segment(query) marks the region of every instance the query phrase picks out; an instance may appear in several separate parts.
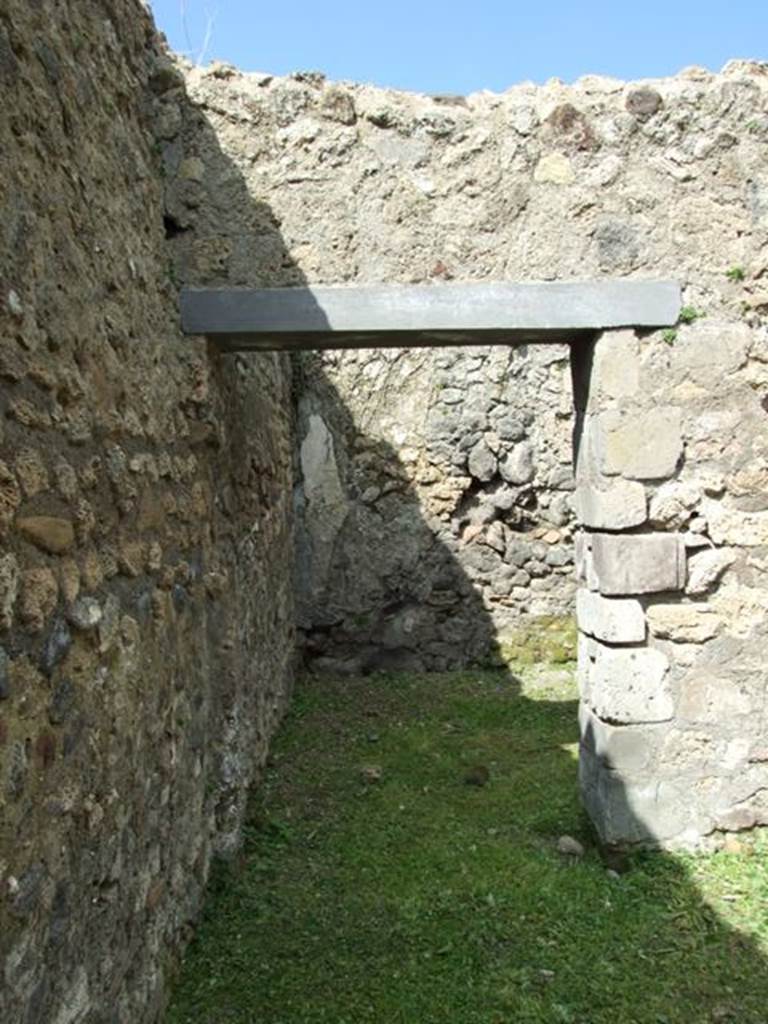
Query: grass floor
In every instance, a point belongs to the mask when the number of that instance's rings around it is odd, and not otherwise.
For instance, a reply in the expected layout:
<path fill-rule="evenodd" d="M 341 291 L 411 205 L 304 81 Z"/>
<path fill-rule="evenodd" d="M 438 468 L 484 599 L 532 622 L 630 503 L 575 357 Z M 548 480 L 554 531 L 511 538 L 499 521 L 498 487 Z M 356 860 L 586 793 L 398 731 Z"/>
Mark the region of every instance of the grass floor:
<path fill-rule="evenodd" d="M 768 845 L 764 842 L 699 858 L 637 854 L 628 873 L 615 877 L 601 863 L 579 805 L 576 782 L 576 700 L 571 671 L 523 667 L 517 672 L 471 672 L 426 676 L 380 676 L 357 680 L 308 680 L 301 686 L 252 809 L 243 858 L 235 865 L 216 867 L 203 920 L 187 953 L 166 1024 L 459 1024 L 708 1024 L 714 1022 L 768 1024 Z M 581 860 L 561 856 L 555 845 L 563 833 L 579 838 L 588 850 Z M 464 782 L 468 769 L 486 765 L 491 777 L 481 788 Z"/>

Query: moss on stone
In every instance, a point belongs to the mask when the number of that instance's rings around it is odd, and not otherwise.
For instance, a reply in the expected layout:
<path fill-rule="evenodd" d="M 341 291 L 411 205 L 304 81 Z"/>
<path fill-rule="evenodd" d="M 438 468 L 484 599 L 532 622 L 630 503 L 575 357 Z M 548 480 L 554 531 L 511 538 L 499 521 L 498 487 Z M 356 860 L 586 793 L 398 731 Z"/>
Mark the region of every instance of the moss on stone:
<path fill-rule="evenodd" d="M 494 664 L 534 664 L 540 662 L 562 664 L 576 659 L 576 649 L 577 633 L 575 620 L 571 616 L 553 615 L 527 617 L 514 626 L 505 629 L 497 638 L 497 650 L 493 657 Z"/>

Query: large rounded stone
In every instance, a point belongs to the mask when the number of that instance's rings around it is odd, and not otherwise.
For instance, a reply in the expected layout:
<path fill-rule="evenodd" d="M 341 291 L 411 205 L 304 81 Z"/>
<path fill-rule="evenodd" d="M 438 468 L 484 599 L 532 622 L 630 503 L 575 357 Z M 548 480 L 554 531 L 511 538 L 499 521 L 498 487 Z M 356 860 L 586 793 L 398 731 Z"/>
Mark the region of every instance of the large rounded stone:
<path fill-rule="evenodd" d="M 74 526 L 70 520 L 47 516 L 32 516 L 19 519 L 16 525 L 21 534 L 39 548 L 51 554 L 62 554 L 69 550 L 74 545 L 75 539 Z"/>
<path fill-rule="evenodd" d="M 532 446 L 527 442 L 521 442 L 501 461 L 499 468 L 503 479 L 508 483 L 516 485 L 522 485 L 532 481 L 535 474 Z"/>

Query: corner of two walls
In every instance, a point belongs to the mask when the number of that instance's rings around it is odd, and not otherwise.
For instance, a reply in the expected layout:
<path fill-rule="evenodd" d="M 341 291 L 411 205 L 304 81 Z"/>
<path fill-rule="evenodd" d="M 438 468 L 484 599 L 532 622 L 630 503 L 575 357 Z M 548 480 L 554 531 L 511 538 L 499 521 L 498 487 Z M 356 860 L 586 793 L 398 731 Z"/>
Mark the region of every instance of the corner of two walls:
<path fill-rule="evenodd" d="M 579 409 L 577 426 L 589 422 L 592 465 L 579 465 L 580 506 L 592 568 L 580 603 L 586 796 L 607 837 L 690 844 L 721 829 L 747 828 L 767 821 L 765 573 L 768 569 L 766 478 L 768 183 L 764 163 L 768 91 L 764 65 L 733 61 L 717 75 L 695 67 L 671 79 L 629 83 L 594 76 L 448 100 L 297 75 L 282 80 L 221 65 L 189 71 L 189 88 L 252 193 L 269 208 L 255 241 L 261 284 L 448 281 L 501 278 L 555 280 L 609 277 L 675 278 L 684 286 L 684 315 L 678 328 L 639 337 L 617 331 L 597 344 L 591 405 Z M 491 643 L 500 615 L 566 592 L 536 572 L 550 550 L 549 578 L 566 581 L 569 520 L 556 510 L 571 482 L 560 440 L 569 428 L 567 403 L 559 428 L 534 437 L 537 423 L 560 414 L 564 367 L 503 351 L 328 354 L 307 364 L 299 413 L 301 462 L 310 484 L 296 495 L 306 594 L 299 613 L 305 644 L 318 662 L 352 670 L 389 666 L 442 667 L 456 662 L 458 637 L 472 656 Z M 628 600 L 643 631 L 615 637 L 603 603 Z M 521 538 L 529 484 L 550 501 L 535 526 L 552 535 Z M 675 569 L 674 583 L 640 579 L 649 564 Z M 520 428 L 508 416 L 521 392 L 531 401 Z M 599 579 L 611 566 L 628 570 L 619 590 Z M 610 704 L 617 684 L 634 695 L 632 709 Z M 631 551 L 652 547 L 631 579 Z M 522 391 L 503 379 L 520 360 Z M 653 711 L 641 686 L 653 679 Z"/>
<path fill-rule="evenodd" d="M 510 658 L 574 658 L 575 650 L 569 620 L 573 613 L 571 402 L 567 345 L 549 345 L 523 350 L 504 347 L 393 350 L 323 353 L 310 360 L 300 407 L 301 485 L 297 531 L 299 544 L 300 616 L 304 654 L 315 669 L 354 672 L 400 667 L 415 670 L 443 670 L 477 663 L 500 664 Z"/>

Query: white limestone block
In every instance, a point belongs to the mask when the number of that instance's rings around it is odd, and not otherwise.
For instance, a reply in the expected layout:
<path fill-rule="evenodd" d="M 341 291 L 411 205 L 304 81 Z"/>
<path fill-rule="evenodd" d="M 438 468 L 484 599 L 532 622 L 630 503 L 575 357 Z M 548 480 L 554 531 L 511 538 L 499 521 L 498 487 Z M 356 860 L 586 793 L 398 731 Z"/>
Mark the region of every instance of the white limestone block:
<path fill-rule="evenodd" d="M 587 589 L 580 589 L 577 593 L 576 607 L 578 628 L 583 632 L 603 641 L 614 643 L 643 643 L 646 635 L 645 617 L 640 602 L 633 598 L 608 598 Z"/>

